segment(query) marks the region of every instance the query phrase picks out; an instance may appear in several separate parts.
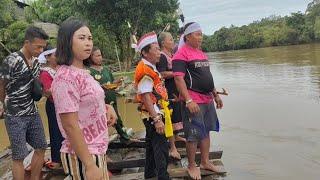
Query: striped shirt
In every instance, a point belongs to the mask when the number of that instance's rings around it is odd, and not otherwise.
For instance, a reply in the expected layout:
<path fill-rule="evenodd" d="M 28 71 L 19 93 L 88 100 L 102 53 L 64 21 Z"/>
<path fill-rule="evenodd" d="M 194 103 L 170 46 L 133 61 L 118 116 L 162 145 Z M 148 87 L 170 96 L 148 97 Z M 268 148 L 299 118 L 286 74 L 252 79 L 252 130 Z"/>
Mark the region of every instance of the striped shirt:
<path fill-rule="evenodd" d="M 0 78 L 7 82 L 5 89 L 6 93 L 5 103 L 6 111 L 6 115 L 13 116 L 26 116 L 36 114 L 37 110 L 35 103 L 31 96 L 31 91 L 33 79 L 28 68 L 23 59 L 17 52 L 12 53 L 3 60 L 0 69 Z M 32 64 L 32 72 L 35 77 L 38 77 L 40 72 L 40 65 L 37 59 L 33 57 Z"/>

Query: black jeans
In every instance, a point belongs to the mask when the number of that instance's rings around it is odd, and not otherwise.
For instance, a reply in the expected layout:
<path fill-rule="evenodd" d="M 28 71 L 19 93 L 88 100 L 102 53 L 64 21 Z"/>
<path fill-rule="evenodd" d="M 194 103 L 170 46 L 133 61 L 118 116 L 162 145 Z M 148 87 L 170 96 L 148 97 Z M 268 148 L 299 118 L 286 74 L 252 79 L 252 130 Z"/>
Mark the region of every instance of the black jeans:
<path fill-rule="evenodd" d="M 60 150 L 62 143 L 63 139 L 64 140 L 59 129 L 56 117 L 55 107 L 53 102 L 52 102 L 48 99 L 46 102 L 46 111 L 48 119 L 49 131 L 50 138 L 51 154 L 52 162 L 60 163 L 61 161 L 60 154 Z"/>
<path fill-rule="evenodd" d="M 168 161 L 169 150 L 169 146 L 166 138 L 165 135 L 161 135 L 157 133 L 155 128 L 153 124 L 151 124 L 152 120 L 143 119 L 144 124 L 146 129 L 146 159 L 144 175 L 146 179 L 149 178 L 158 177 L 158 180 L 170 180 L 169 175 L 167 171 Z"/>

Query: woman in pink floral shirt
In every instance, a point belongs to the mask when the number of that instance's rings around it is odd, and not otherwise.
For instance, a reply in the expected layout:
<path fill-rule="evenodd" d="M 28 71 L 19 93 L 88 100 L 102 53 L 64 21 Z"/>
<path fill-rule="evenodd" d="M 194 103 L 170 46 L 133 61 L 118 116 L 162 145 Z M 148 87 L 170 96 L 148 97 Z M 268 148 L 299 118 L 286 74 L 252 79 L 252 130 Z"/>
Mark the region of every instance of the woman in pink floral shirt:
<path fill-rule="evenodd" d="M 112 106 L 106 106 L 104 100 L 104 92 L 99 84 L 85 69 L 82 61 L 89 57 L 91 53 L 93 45 L 92 36 L 89 28 L 84 23 L 77 19 L 71 18 L 62 23 L 58 32 L 56 57 L 59 65 L 61 65 L 56 74 L 52 86 L 52 93 L 56 110 L 57 118 L 59 127 L 62 134 L 65 139 L 62 144 L 61 150 L 61 158 L 65 173 L 69 175 L 71 179 L 94 179 L 92 180 L 108 179 L 106 164 L 106 158 L 105 154 L 108 144 L 108 126 L 113 125 L 116 119 L 116 116 Z"/>

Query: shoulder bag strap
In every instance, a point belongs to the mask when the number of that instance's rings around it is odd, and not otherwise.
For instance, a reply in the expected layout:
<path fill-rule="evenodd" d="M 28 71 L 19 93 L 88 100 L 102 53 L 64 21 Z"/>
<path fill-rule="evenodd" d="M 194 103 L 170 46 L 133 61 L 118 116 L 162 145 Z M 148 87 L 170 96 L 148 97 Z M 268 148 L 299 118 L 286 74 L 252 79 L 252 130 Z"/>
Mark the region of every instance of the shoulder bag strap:
<path fill-rule="evenodd" d="M 21 51 L 16 52 L 21 56 L 29 71 L 33 78 L 35 78 L 29 65 L 24 55 Z"/>

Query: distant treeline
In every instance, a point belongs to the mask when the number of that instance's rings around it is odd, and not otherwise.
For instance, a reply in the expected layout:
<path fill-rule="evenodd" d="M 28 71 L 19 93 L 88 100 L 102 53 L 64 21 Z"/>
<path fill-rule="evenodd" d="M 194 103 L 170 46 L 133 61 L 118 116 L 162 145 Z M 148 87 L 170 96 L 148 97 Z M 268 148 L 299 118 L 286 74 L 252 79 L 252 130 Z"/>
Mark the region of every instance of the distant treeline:
<path fill-rule="evenodd" d="M 244 49 L 264 47 L 273 46 L 298 44 L 315 42 L 320 41 L 320 4 L 314 4 L 313 6 L 309 6 L 306 13 L 296 12 L 298 13 L 293 13 L 289 16 L 282 17 L 278 16 L 271 16 L 244 26 L 238 27 L 232 25 L 228 28 L 224 27 L 215 32 L 210 36 L 204 36 L 203 49 L 208 52 L 217 51 Z"/>

